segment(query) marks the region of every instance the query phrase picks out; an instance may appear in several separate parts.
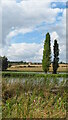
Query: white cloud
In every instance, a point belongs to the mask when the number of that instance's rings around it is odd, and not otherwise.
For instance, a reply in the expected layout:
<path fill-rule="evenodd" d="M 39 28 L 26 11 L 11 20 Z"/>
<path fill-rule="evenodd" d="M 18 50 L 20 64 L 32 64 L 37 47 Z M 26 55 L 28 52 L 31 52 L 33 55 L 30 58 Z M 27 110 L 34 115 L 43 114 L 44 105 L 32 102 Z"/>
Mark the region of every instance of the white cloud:
<path fill-rule="evenodd" d="M 43 22 L 49 23 L 53 23 L 56 19 L 56 16 L 58 12 L 59 14 L 60 10 L 59 8 L 53 9 L 50 8 L 50 3 L 51 0 L 48 1 L 50 2 L 47 2 L 44 0 L 43 1 L 37 0 L 30 0 L 26 1 L 24 0 L 19 3 L 15 3 L 17 2 L 14 0 L 3 0 L 2 3 L 3 13 L 2 11 L 3 16 L 2 14 L 3 18 L 3 22 L 2 26 L 3 30 L 2 29 L 3 33 L 3 43 L 5 44 L 7 43 L 6 39 L 6 35 L 7 37 L 9 33 L 10 35 L 12 32 L 11 30 L 13 26 L 15 28 L 14 33 L 17 33 L 18 35 L 19 31 L 22 31 L 19 29 L 24 29 L 24 30 L 28 28 L 28 29 L 32 29 L 34 30 L 36 26 L 37 25 L 41 24 Z"/>
<path fill-rule="evenodd" d="M 24 28 L 20 29 L 22 28 L 18 29 L 16 29 L 11 31 L 6 37 L 6 41 L 7 45 L 10 41 L 9 40 L 13 39 L 11 38 L 19 34 L 20 33 L 24 34 L 30 32 L 32 32 L 32 29 L 27 28 L 23 29 Z M 14 27 L 11 28 L 14 29 Z"/>
<path fill-rule="evenodd" d="M 58 41 L 59 37 L 58 34 L 56 32 L 52 32 L 51 37 L 52 41 L 53 40 L 57 39 Z"/>
<path fill-rule="evenodd" d="M 42 58 L 43 48 L 42 44 L 38 44 L 34 43 L 30 44 L 24 43 L 21 43 L 17 44 L 12 44 L 12 45 L 8 47 L 8 50 L 6 47 L 4 52 L 3 50 L 3 54 L 5 54 L 8 58 L 10 60 L 14 60 L 19 61 L 17 60 L 30 61 L 37 62 L 41 62 Z"/>

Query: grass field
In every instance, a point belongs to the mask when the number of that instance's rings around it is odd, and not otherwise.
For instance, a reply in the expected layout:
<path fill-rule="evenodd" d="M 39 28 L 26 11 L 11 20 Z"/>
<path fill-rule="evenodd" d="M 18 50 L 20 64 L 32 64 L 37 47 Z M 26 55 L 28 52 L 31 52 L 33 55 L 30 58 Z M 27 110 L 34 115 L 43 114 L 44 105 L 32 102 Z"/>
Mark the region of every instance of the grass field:
<path fill-rule="evenodd" d="M 18 118 L 16 119 L 25 118 L 23 119 L 28 118 L 56 118 L 64 118 L 66 117 L 66 113 L 67 97 L 67 87 L 65 74 L 61 74 L 53 75 L 53 73 L 51 77 L 51 74 L 47 75 L 28 73 L 24 73 L 26 74 L 19 72 L 14 73 L 12 72 L 3 72 L 3 76 L 4 75 L 2 79 L 2 116 L 4 120 L 9 118 Z M 11 74 L 13 75 L 9 77 L 9 74 Z M 13 76 L 14 74 L 14 78 Z"/>
<path fill-rule="evenodd" d="M 42 65 L 29 65 L 31 66 L 25 65 L 14 65 L 10 67 L 6 70 L 12 70 L 10 71 L 16 70 L 17 71 L 21 71 L 25 72 L 25 71 L 29 72 L 33 71 L 34 72 L 43 72 Z M 59 67 L 57 71 L 60 72 L 68 72 L 68 64 L 59 64 Z M 52 72 L 53 70 L 52 63 L 51 66 L 49 68 L 49 72 Z"/>

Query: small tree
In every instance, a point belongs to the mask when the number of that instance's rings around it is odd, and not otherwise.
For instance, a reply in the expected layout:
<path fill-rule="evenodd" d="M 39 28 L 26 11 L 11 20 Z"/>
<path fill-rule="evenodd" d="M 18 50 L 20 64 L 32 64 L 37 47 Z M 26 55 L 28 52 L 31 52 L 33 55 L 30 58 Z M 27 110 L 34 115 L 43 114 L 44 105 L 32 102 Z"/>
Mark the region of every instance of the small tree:
<path fill-rule="evenodd" d="M 2 58 L 2 69 L 3 71 L 7 69 L 8 67 L 8 60 L 5 56 L 3 57 Z"/>
<path fill-rule="evenodd" d="M 47 32 L 46 37 L 44 44 L 43 56 L 42 65 L 44 71 L 46 74 L 49 69 L 49 67 L 51 63 L 51 49 L 50 44 L 51 46 L 50 41 L 50 34 L 48 33 Z"/>
<path fill-rule="evenodd" d="M 59 63 L 59 46 L 57 42 L 57 40 L 55 40 L 54 43 L 54 54 L 53 67 L 53 73 L 56 74 L 57 72 L 57 70 L 59 66 L 58 61 Z"/>

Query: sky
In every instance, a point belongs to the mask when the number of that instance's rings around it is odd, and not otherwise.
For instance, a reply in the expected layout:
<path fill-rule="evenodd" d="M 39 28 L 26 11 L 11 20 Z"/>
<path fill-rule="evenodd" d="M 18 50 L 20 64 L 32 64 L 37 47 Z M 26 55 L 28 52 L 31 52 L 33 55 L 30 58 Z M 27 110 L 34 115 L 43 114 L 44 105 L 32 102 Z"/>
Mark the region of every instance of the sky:
<path fill-rule="evenodd" d="M 0 19 L 0 42 L 0 55 L 4 55 L 11 61 L 18 61 L 37 62 L 42 62 L 43 51 L 43 47 L 46 36 L 46 33 L 49 32 L 51 37 L 51 41 L 52 61 L 53 59 L 53 49 L 54 41 L 56 38 L 59 44 L 60 54 L 59 59 L 60 57 L 60 61 L 66 62 L 66 10 L 67 12 L 66 4 L 66 0 L 47 0 L 49 1 L 43 0 L 2 0 L 2 7 L 0 4 L 0 17 L 1 15 L 2 19 Z"/>

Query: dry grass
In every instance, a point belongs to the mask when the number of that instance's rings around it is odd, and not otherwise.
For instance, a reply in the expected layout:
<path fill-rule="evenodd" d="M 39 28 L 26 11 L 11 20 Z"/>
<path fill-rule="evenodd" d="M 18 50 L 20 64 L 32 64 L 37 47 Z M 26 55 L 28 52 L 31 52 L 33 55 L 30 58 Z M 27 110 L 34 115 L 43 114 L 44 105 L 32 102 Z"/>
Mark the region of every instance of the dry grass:
<path fill-rule="evenodd" d="M 14 65 L 16 66 L 12 66 L 6 70 L 10 70 L 14 71 L 12 70 L 21 71 L 34 72 L 43 72 L 42 65 L 30 65 L 28 68 L 28 65 L 23 66 L 25 65 Z M 59 64 L 59 67 L 57 71 L 60 72 L 68 72 L 68 64 Z M 52 64 L 51 63 L 49 70 L 51 73 L 53 70 Z"/>

